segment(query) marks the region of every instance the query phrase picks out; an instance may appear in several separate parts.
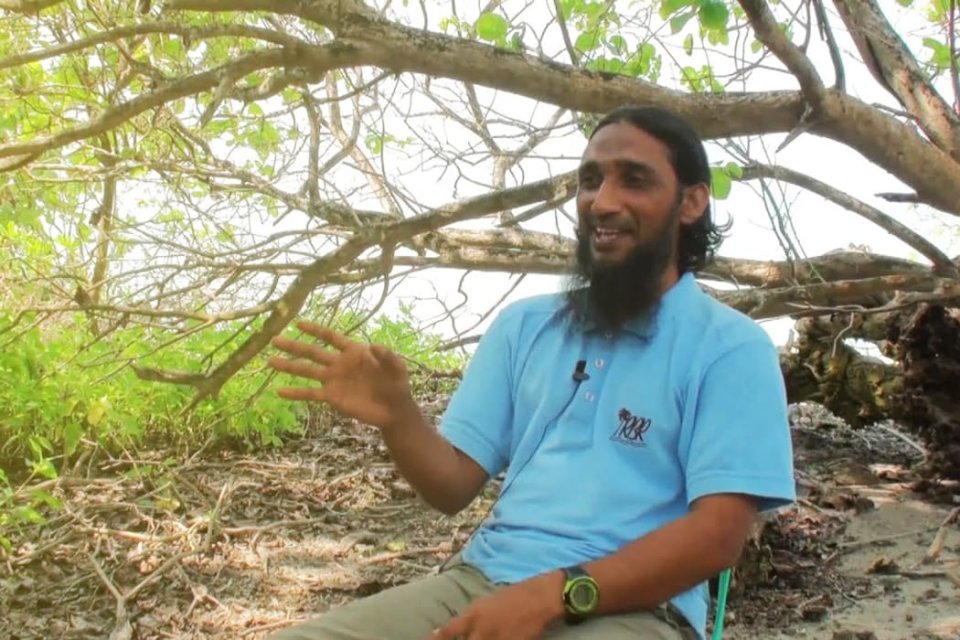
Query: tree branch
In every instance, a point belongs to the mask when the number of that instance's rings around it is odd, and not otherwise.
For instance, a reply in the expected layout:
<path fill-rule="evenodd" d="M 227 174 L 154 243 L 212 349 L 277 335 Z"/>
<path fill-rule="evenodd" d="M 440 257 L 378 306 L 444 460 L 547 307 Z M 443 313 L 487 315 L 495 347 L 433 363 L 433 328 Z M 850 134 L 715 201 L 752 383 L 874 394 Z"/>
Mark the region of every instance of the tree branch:
<path fill-rule="evenodd" d="M 930 83 L 907 46 L 886 19 L 875 0 L 835 0 L 835 4 L 865 62 L 879 83 L 885 87 L 916 120 L 932 142 L 948 154 L 956 161 L 960 162 L 960 115 L 954 113 L 949 104 Z"/>
<path fill-rule="evenodd" d="M 915 275 L 894 275 L 858 280 L 848 280 L 773 289 L 762 289 L 758 288 L 742 291 L 717 291 L 714 295 L 723 302 L 755 319 L 764 319 L 785 316 L 800 317 L 842 310 L 868 311 L 872 308 L 882 311 L 890 310 L 886 298 L 896 292 L 932 293 L 936 295 L 924 297 L 926 301 L 940 299 L 955 300 L 960 294 L 960 281 L 947 281 L 919 274 Z M 894 301 L 896 307 L 904 304 Z M 878 298 L 883 303 L 877 304 Z"/>
<path fill-rule="evenodd" d="M 184 78 L 166 87 L 138 97 L 116 107 L 109 109 L 94 120 L 49 136 L 37 137 L 30 141 L 0 146 L 0 158 L 39 153 L 62 147 L 71 143 L 98 135 L 118 126 L 149 109 L 161 106 L 167 102 L 208 90 L 217 86 L 223 74 L 240 75 L 292 61 L 292 52 L 276 50 L 256 53 L 216 69 Z"/>
<path fill-rule="evenodd" d="M 441 206 L 426 213 L 396 222 L 368 227 L 359 230 L 338 249 L 315 260 L 304 269 L 276 302 L 261 328 L 250 336 L 213 371 L 196 384 L 197 391 L 185 411 L 189 411 L 205 398 L 216 394 L 228 380 L 267 346 L 272 338 L 279 334 L 300 311 L 310 293 L 338 271 L 354 263 L 365 251 L 377 245 L 382 248 L 383 271 L 387 274 L 394 263 L 393 248 L 416 235 L 439 229 L 446 225 L 551 198 L 570 181 L 576 181 L 575 171 L 557 177 Z"/>
<path fill-rule="evenodd" d="M 744 167 L 742 179 L 747 180 L 762 178 L 769 178 L 794 184 L 808 190 L 865 218 L 899 239 L 932 261 L 937 274 L 947 277 L 960 277 L 960 271 L 947 255 L 924 237 L 886 214 L 838 189 L 811 177 L 781 166 L 755 164 Z"/>
<path fill-rule="evenodd" d="M 64 0 L 0 0 L 0 10 L 4 10 L 27 15 L 32 14 L 36 14 L 48 8 L 61 4 Z"/>
<path fill-rule="evenodd" d="M 68 42 L 31 52 L 7 57 L 0 60 L 0 70 L 68 54 L 101 44 L 112 43 L 118 40 L 138 35 L 159 34 L 177 35 L 194 41 L 208 38 L 223 37 L 246 37 L 261 40 L 284 47 L 295 48 L 308 43 L 275 31 L 252 26 L 224 24 L 206 27 L 191 27 L 170 23 L 152 23 L 115 28 L 79 40 Z"/>
<path fill-rule="evenodd" d="M 411 28 L 378 17 L 373 11 L 358 2 L 342 0 L 314 0 L 308 4 L 295 0 L 171 0 L 167 8 L 206 11 L 264 11 L 296 16 L 328 27 L 339 37 L 336 44 L 297 49 L 289 63 L 307 69 L 312 75 L 347 66 L 371 65 L 396 72 L 420 73 L 493 87 L 577 111 L 600 113 L 624 104 L 647 104 L 669 108 L 692 122 L 705 139 L 791 131 L 805 113 L 802 93 L 788 91 L 759 93 L 691 94 L 667 89 L 639 79 L 587 71 L 520 53 L 509 52 L 483 44 Z M 824 92 L 815 121 L 808 124 L 810 132 L 844 142 L 909 185 L 923 202 L 960 216 L 960 164 L 922 138 L 907 125 L 851 97 L 834 92 Z M 29 144 L 0 147 L 0 156 L 24 156 Z M 88 125 L 71 131 L 70 141 L 107 127 Z M 187 86 L 176 83 L 181 90 L 168 93 L 170 99 L 191 93 Z M 32 144 L 33 148 L 51 148 L 49 137 Z M 209 77 L 195 90 L 204 91 L 216 85 Z M 156 103 L 157 92 L 135 100 Z"/>
<path fill-rule="evenodd" d="M 807 100 L 815 104 L 824 90 L 823 83 L 813 64 L 803 51 L 789 40 L 779 26 L 766 1 L 767 0 L 739 0 L 740 5 L 744 9 L 759 40 L 784 63 L 788 70 L 796 77 Z"/>

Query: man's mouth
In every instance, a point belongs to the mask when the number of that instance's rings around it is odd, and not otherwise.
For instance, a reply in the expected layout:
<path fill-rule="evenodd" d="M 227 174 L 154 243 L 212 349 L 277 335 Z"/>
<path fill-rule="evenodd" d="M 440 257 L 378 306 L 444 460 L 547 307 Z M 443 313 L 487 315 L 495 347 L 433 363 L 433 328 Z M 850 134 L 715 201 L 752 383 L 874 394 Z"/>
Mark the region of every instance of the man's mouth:
<path fill-rule="evenodd" d="M 625 235 L 627 231 L 613 228 L 594 228 L 594 237 L 600 240 L 611 240 L 621 235 Z"/>
<path fill-rule="evenodd" d="M 615 250 L 619 247 L 631 237 L 629 230 L 623 228 L 606 226 L 597 226 L 593 228 L 592 239 L 592 243 L 594 250 L 603 252 Z"/>

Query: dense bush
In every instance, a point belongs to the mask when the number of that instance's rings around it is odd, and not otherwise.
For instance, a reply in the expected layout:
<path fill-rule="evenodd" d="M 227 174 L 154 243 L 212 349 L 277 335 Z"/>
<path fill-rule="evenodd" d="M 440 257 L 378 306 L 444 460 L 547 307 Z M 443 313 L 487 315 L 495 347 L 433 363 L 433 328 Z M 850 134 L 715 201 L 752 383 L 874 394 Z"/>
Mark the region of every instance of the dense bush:
<path fill-rule="evenodd" d="M 57 500 L 42 488 L 32 488 L 42 479 L 53 479 L 71 467 L 83 452 L 97 448 L 111 453 L 148 447 L 189 451 L 209 442 L 246 447 L 278 446 L 285 436 L 303 433 L 306 406 L 281 399 L 272 390 L 290 382 L 264 365 L 268 351 L 230 380 L 216 398 L 207 399 L 188 413 L 183 413 L 195 390 L 188 386 L 142 381 L 128 364 L 182 372 L 201 372 L 209 369 L 257 326 L 238 322 L 201 330 L 164 349 L 157 348 L 179 335 L 172 331 L 134 325 L 94 340 L 85 317 L 80 314 L 48 323 L 34 323 L 31 317 L 16 318 L 0 309 L 0 446 L 0 544 L 8 543 L 8 528 L 42 520 L 44 508 L 57 508 Z M 398 317 L 379 316 L 367 322 L 355 313 L 342 314 L 331 324 L 340 329 L 363 324 L 358 338 L 381 343 L 406 356 L 412 371 L 460 368 L 463 359 L 455 353 L 438 351 L 441 337 L 419 331 L 408 309 L 402 309 Z"/>

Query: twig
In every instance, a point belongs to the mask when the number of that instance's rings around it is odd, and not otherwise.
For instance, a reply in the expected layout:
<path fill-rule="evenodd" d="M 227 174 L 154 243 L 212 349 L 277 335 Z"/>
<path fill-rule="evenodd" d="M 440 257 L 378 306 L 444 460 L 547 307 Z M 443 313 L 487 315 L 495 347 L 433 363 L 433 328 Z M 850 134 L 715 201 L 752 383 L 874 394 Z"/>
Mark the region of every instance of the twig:
<path fill-rule="evenodd" d="M 257 626 L 246 630 L 241 633 L 239 637 L 244 637 L 252 634 L 287 626 L 303 621 L 302 617 L 297 619 L 293 619 L 278 621 Z"/>
<path fill-rule="evenodd" d="M 936 535 L 922 562 L 924 564 L 932 562 L 938 558 L 943 548 L 948 530 L 948 528 L 957 517 L 960 516 L 960 507 L 955 507 L 942 522 L 939 527 Z"/>
<path fill-rule="evenodd" d="M 361 560 L 359 564 L 366 565 L 378 564 L 410 556 L 425 555 L 436 553 L 440 553 L 444 551 L 444 547 L 440 545 L 430 547 L 406 550 L 398 552 L 383 554 Z"/>
<path fill-rule="evenodd" d="M 864 540 L 856 540 L 838 544 L 838 547 L 844 549 L 851 549 L 863 546 L 867 546 L 878 543 L 886 542 L 922 534 L 935 530 L 932 526 L 926 528 L 920 529 L 877 537 Z"/>
<path fill-rule="evenodd" d="M 893 436 L 898 438 L 915 449 L 926 459 L 927 451 L 920 445 L 909 438 L 905 435 L 884 425 L 877 424 L 873 426 Z"/>
<path fill-rule="evenodd" d="M 129 622 L 129 617 L 125 607 L 130 595 L 122 595 L 92 554 L 88 552 L 87 555 L 93 566 L 95 571 L 102 582 L 114 598 L 116 602 L 114 626 L 109 636 L 109 640 L 129 640 L 132 636 L 132 628 Z M 96 549 L 99 552 L 99 540 Z"/>

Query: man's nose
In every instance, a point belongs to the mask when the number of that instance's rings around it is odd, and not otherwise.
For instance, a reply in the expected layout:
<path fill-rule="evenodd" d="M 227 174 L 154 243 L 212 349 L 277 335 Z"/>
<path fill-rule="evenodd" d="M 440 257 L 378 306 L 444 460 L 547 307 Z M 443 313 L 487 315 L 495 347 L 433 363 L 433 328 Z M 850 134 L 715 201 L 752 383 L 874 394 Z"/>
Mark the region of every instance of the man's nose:
<path fill-rule="evenodd" d="M 620 196 L 619 189 L 609 180 L 604 180 L 597 191 L 591 207 L 591 213 L 598 216 L 609 215 L 620 213 L 622 209 L 622 199 Z"/>

